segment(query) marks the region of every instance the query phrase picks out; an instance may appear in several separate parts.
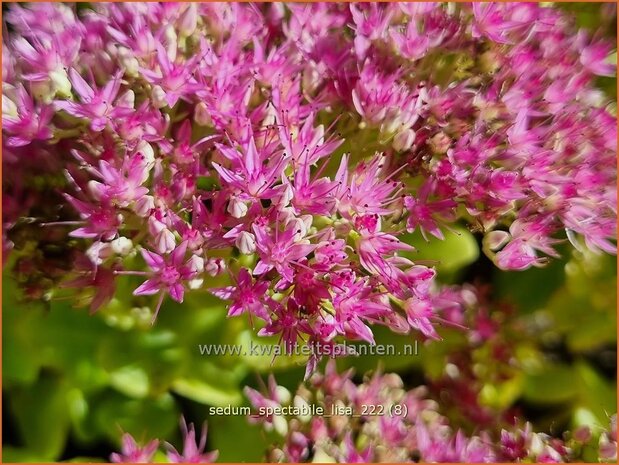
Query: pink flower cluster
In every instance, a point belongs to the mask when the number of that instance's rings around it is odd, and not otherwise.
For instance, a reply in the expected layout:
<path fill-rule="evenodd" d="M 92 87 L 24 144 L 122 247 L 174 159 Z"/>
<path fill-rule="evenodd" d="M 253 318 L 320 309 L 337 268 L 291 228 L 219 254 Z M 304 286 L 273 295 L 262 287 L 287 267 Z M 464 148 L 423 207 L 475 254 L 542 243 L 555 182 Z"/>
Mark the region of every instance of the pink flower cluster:
<path fill-rule="evenodd" d="M 166 456 L 168 463 L 212 463 L 217 459 L 219 451 L 205 452 L 207 435 L 207 429 L 206 422 L 203 426 L 201 435 L 198 442 L 195 429 L 193 423 L 188 424 L 182 416 L 180 422 L 181 431 L 183 438 L 183 448 L 182 453 L 178 452 L 176 448 L 169 443 L 165 443 L 167 451 Z M 122 439 L 121 452 L 116 452 L 111 454 L 110 459 L 112 463 L 153 463 L 154 456 L 159 446 L 159 440 L 155 439 L 150 441 L 144 446 L 140 446 L 133 437 L 128 433 L 123 433 Z"/>
<path fill-rule="evenodd" d="M 354 383 L 352 370 L 342 373 L 337 372 L 334 361 L 329 361 L 324 373 L 315 373 L 307 385 L 301 385 L 294 397 L 271 376 L 266 394 L 246 387 L 246 393 L 257 413 L 250 420 L 262 424 L 266 430 L 278 433 L 282 440 L 268 452 L 270 462 L 325 462 L 356 463 L 449 462 L 453 463 L 520 462 L 550 463 L 579 461 L 579 453 L 585 447 L 595 447 L 602 462 L 616 460 L 616 416 L 611 417 L 609 428 L 595 438 L 590 429 L 584 426 L 562 440 L 540 433 L 533 432 L 530 424 L 503 430 L 497 436 L 491 431 L 482 431 L 469 437 L 461 430 L 455 431 L 447 418 L 441 414 L 437 403 L 428 396 L 427 388 L 422 386 L 406 392 L 398 375 L 378 373 L 360 383 Z M 259 412 L 285 405 L 294 405 L 298 414 L 261 416 Z M 303 413 L 311 405 L 320 405 L 324 410 L 324 415 L 309 417 Z"/>
<path fill-rule="evenodd" d="M 154 319 L 166 295 L 181 303 L 187 291 L 203 288 L 231 302 L 229 313 L 262 320 L 260 335 L 278 335 L 288 349 L 297 342 L 336 344 L 341 337 L 373 342 L 372 323 L 405 333 L 413 329 L 435 339 L 432 287 L 435 270 L 406 258 L 413 248 L 401 240 L 402 233 L 417 230 L 441 239 L 449 224 L 459 220 L 484 233 L 485 249 L 502 269 L 521 269 L 544 264 L 564 230 L 575 246 L 614 252 L 616 231 L 616 123 L 603 95 L 593 87 L 594 76 L 612 74 L 610 45 L 575 30 L 567 15 L 536 4 L 332 4 L 140 3 L 92 4 L 92 10 L 41 2 L 26 7 L 14 3 L 5 16 L 10 32 L 3 37 L 3 142 L 5 182 L 4 249 L 20 248 L 12 238 L 26 217 L 46 224 L 38 231 L 71 227 L 71 254 L 84 250 L 73 269 L 78 275 L 68 286 L 93 289 L 92 311 L 102 307 L 115 295 L 115 282 L 120 275 L 144 276 L 133 295 L 154 297 Z M 65 235 L 54 232 L 51 241 L 68 243 Z M 211 284 L 230 274 L 230 285 Z"/>

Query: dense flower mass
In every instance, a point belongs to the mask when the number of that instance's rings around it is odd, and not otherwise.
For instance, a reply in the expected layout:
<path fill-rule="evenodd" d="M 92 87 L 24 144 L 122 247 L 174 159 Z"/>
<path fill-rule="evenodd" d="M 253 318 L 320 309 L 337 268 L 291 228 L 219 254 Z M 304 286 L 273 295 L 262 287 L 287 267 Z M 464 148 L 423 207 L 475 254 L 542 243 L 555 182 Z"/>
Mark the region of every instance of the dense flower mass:
<path fill-rule="evenodd" d="M 532 431 L 530 424 L 503 429 L 496 438 L 491 432 L 482 431 L 471 437 L 460 431 L 455 431 L 434 400 L 428 397 L 426 388 L 421 386 L 409 391 L 404 390 L 402 381 L 397 374 L 376 373 L 359 384 L 354 383 L 352 370 L 339 374 L 333 362 L 328 363 L 325 373 L 316 373 L 306 386 L 302 385 L 293 397 L 285 388 L 277 385 L 274 378 L 270 378 L 268 393 L 263 394 L 247 387 L 247 394 L 257 413 L 252 420 L 263 424 L 265 429 L 277 431 L 281 438 L 279 444 L 269 452 L 270 462 L 292 462 L 397 463 L 416 461 L 428 463 L 444 462 L 467 463 L 523 461 L 541 463 L 552 463 L 583 460 L 581 454 L 584 447 L 594 447 L 601 461 L 616 460 L 616 416 L 612 417 L 608 426 L 595 434 L 585 427 L 562 440 Z M 324 416 L 309 417 L 310 405 L 318 405 L 325 410 Z M 280 414 L 277 408 L 289 404 L 295 405 L 295 409 L 283 410 L 286 415 Z M 278 412 L 269 416 L 259 414 L 264 411 Z"/>
<path fill-rule="evenodd" d="M 331 360 L 323 373 L 315 373 L 306 385 L 301 385 L 294 396 L 283 386 L 279 386 L 272 375 L 263 394 L 247 386 L 246 393 L 254 411 L 249 418 L 250 423 L 260 423 L 267 432 L 274 432 L 278 439 L 267 455 L 268 463 L 292 462 L 353 463 L 453 462 L 458 463 L 521 462 L 550 463 L 582 461 L 584 449 L 594 450 L 600 462 L 616 461 L 617 447 L 617 432 L 616 415 L 609 419 L 609 424 L 594 431 L 587 427 L 582 427 L 560 439 L 541 433 L 534 432 L 530 424 L 512 426 L 495 435 L 489 430 L 468 437 L 462 430 L 455 431 L 434 400 L 430 398 L 426 387 L 422 386 L 406 391 L 399 376 L 395 374 L 376 373 L 357 385 L 353 380 L 353 369 L 340 374 Z M 188 427 L 182 417 L 181 422 L 184 444 L 182 455 L 168 443 L 167 462 L 209 463 L 217 458 L 217 451 L 205 453 L 206 425 L 198 445 L 193 424 Z M 159 444 L 159 440 L 153 440 L 141 448 L 128 433 L 123 435 L 122 452 L 110 455 L 114 463 L 156 463 L 153 456 Z"/>
<path fill-rule="evenodd" d="M 113 462 L 215 462 L 220 450 L 227 459 L 218 429 L 208 437 L 181 418 L 182 448 L 164 442 L 166 428 L 141 430 L 134 422 L 111 433 L 103 410 L 126 411 L 149 422 L 154 408 L 178 418 L 174 396 L 206 405 L 243 403 L 243 390 L 253 412 L 245 425 L 269 436 L 268 459 L 275 462 L 560 462 L 617 459 L 616 405 L 614 392 L 586 359 L 598 348 L 617 339 L 599 308 L 612 306 L 605 282 L 589 285 L 601 275 L 603 254 L 616 254 L 617 192 L 617 97 L 599 90 L 615 75 L 617 52 L 601 33 L 581 28 L 567 11 L 549 3 L 13 3 L 5 11 L 2 37 L 3 266 L 20 288 L 14 302 L 68 302 L 98 315 L 74 312 L 106 336 L 84 349 L 86 356 L 106 366 L 90 370 L 92 360 L 65 357 L 58 347 L 40 347 L 26 337 L 31 326 L 14 324 L 11 342 L 25 350 L 7 370 L 13 369 L 10 410 L 31 414 L 42 392 L 55 391 L 45 411 L 71 414 L 58 428 L 60 439 L 74 429 L 76 443 L 102 439 L 88 429 L 101 427 L 108 439 L 119 438 L 120 451 L 109 456 Z M 251 340 L 296 356 L 299 344 L 305 367 L 305 381 L 272 375 L 263 390 L 246 385 L 252 371 L 272 371 L 239 352 L 225 359 L 213 357 L 197 367 L 186 341 L 208 330 L 209 343 Z M 323 355 L 357 355 L 357 348 L 383 344 L 385 339 L 427 342 L 423 361 L 395 359 L 409 369 L 379 368 L 356 376 L 333 362 L 319 366 Z M 503 273 L 564 264 L 553 289 L 562 294 L 534 304 L 537 313 L 513 310 L 525 301 L 489 294 L 490 283 L 529 273 Z M 519 411 L 555 395 L 575 410 L 546 428 Z M 27 436 L 28 422 L 15 421 L 24 437 L 10 441 L 36 444 L 36 461 L 69 459 L 63 455 L 62 438 L 57 446 Z M 467 235 L 476 258 L 444 276 L 441 262 L 448 253 L 464 255 L 464 240 L 449 246 L 450 237 Z M 581 384 L 558 394 L 542 389 L 557 372 L 557 384 Z M 576 337 L 568 331 L 590 310 L 591 323 Z M 198 302 L 202 313 L 190 322 L 177 312 Z M 54 363 L 65 362 L 75 376 L 67 376 Z M 610 18 L 617 16 L 612 4 L 600 7 Z M 481 248 L 486 258 L 463 270 L 476 259 Z M 575 362 L 562 344 L 579 353 Z M 558 330 L 547 336 L 545 329 L 553 322 Z M 320 405 L 323 414 L 302 413 Z M 36 362 L 23 355 L 34 347 Z M 522 282 L 512 293 L 527 294 Z"/>
<path fill-rule="evenodd" d="M 542 265 L 558 254 L 554 246 L 566 238 L 576 247 L 614 253 L 616 234 L 616 119 L 607 99 L 593 86 L 596 76 L 612 75 L 611 45 L 576 28 L 567 15 L 539 4 L 332 4 L 139 3 L 93 4 L 90 10 L 45 2 L 28 6 L 12 5 L 6 13 L 7 33 L 3 37 L 3 249 L 17 255 L 15 267 L 30 298 L 53 297 L 54 287 L 68 271 L 76 276 L 61 285 L 96 311 L 114 298 L 119 278 L 132 279 L 134 299 L 151 299 L 153 322 L 166 297 L 182 303 L 186 293 L 205 289 L 230 303 L 229 316 L 247 314 L 262 335 L 276 335 L 288 349 L 298 342 L 335 344 L 343 338 L 374 342 L 372 324 L 438 339 L 434 324 L 441 319 L 433 267 L 414 261 L 414 250 L 401 236 L 414 230 L 441 239 L 456 221 L 483 235 L 484 252 L 502 269 L 519 270 Z"/>

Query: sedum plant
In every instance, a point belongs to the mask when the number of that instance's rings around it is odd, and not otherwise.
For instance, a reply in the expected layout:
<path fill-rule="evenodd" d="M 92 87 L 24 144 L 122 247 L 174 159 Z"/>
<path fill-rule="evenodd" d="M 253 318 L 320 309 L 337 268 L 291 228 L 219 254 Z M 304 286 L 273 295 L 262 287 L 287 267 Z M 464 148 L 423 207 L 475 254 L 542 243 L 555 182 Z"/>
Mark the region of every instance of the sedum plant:
<path fill-rule="evenodd" d="M 292 370 L 295 400 L 357 405 L 365 394 L 378 406 L 402 401 L 411 411 L 396 418 L 258 418 L 281 435 L 267 458 L 279 461 L 553 461 L 616 457 L 616 399 L 603 419 L 598 405 L 583 393 L 568 393 L 580 415 L 573 433 L 561 439 L 533 431 L 523 415 L 508 416 L 509 409 L 547 364 L 541 315 L 554 322 L 576 352 L 614 342 L 614 331 L 600 329 L 617 297 L 602 291 L 589 335 L 560 321 L 561 289 L 572 291 L 588 305 L 587 290 L 579 292 L 570 284 L 597 281 L 591 263 L 603 262 L 605 280 L 617 277 L 605 255 L 616 253 L 616 103 L 608 89 L 615 73 L 615 49 L 603 30 L 616 13 L 612 5 L 599 6 L 593 30 L 555 4 L 485 3 L 299 4 L 183 3 L 13 4 L 5 10 L 3 37 L 3 263 L 14 306 L 34 308 L 7 311 L 14 324 L 46 331 L 39 305 L 48 309 L 52 326 L 86 332 L 89 339 L 82 359 L 53 339 L 51 351 L 7 365 L 9 392 L 18 392 L 14 410 L 22 413 L 42 379 L 59 391 L 59 406 L 73 395 L 72 421 L 85 443 L 96 440 L 86 404 L 113 391 L 165 410 L 165 425 L 157 435 L 170 436 L 169 419 L 178 415 L 173 394 L 207 405 L 242 404 L 241 389 L 253 371 Z M 406 389 L 398 374 L 381 371 L 361 380 L 318 365 L 331 354 L 356 355 L 359 342 L 372 345 L 404 340 L 423 342 L 425 363 L 397 356 L 395 371 L 416 365 L 429 389 Z M 184 450 L 157 451 L 158 442 L 140 442 L 125 430 L 104 428 L 106 437 L 122 442 L 122 451 L 111 456 L 113 461 L 210 461 L 218 457 L 183 419 Z M 241 354 L 196 361 L 196 342 L 225 342 L 283 347 L 282 357 L 247 358 Z M 248 386 L 244 391 L 254 407 L 287 403 L 272 377 L 269 395 Z M 527 281 L 519 275 L 555 279 L 555 292 L 541 291 L 542 299 L 526 303 Z M 465 391 L 471 395 L 461 419 L 430 398 L 441 391 L 452 399 Z M 35 459 L 57 459 L 63 454 L 63 435 L 36 449 Z M 34 346 L 25 329 L 9 329 L 9 338 L 24 355 Z M 471 278 L 480 262 L 502 295 L 488 295 L 487 284 Z M 609 390 L 584 361 L 574 369 L 581 378 Z M 112 347 L 120 339 L 127 346 L 120 363 Z M 606 424 L 586 427 L 583 410 Z M 360 358 L 357 363 L 374 371 L 376 359 Z M 513 316 L 529 304 L 534 316 Z M 88 373 L 67 367 L 77 358 Z M 21 432 L 28 436 L 28 420 L 21 420 Z M 484 428 L 468 435 L 472 425 Z"/>

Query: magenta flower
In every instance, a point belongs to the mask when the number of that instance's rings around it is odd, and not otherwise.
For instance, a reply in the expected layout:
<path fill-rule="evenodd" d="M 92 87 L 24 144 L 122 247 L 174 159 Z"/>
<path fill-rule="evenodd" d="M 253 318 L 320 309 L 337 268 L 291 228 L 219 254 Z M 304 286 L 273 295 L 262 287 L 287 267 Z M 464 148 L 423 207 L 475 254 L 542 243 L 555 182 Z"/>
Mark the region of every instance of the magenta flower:
<path fill-rule="evenodd" d="M 106 240 L 111 240 L 117 235 L 118 229 L 121 225 L 122 216 L 115 207 L 108 202 L 103 201 L 99 204 L 91 204 L 66 194 L 67 200 L 78 212 L 85 225 L 69 233 L 73 237 Z"/>
<path fill-rule="evenodd" d="M 144 68 L 140 68 L 140 73 L 152 84 L 160 89 L 163 93 L 163 100 L 170 108 L 177 104 L 179 99 L 184 98 L 199 89 L 198 84 L 193 77 L 193 72 L 196 66 L 203 58 L 202 54 L 198 53 L 192 58 L 183 63 L 177 63 L 169 58 L 165 48 L 159 42 L 156 45 L 157 70 L 153 70 Z"/>
<path fill-rule="evenodd" d="M 181 431 L 183 435 L 183 449 L 181 454 L 171 444 L 165 443 L 168 449 L 167 456 L 168 460 L 173 463 L 212 463 L 217 459 L 218 451 L 205 452 L 207 435 L 207 427 L 206 423 L 203 424 L 201 436 L 198 444 L 195 429 L 193 423 L 187 424 L 183 416 L 181 419 Z"/>
<path fill-rule="evenodd" d="M 3 130 L 7 131 L 10 135 L 6 140 L 6 144 L 11 147 L 19 147 L 29 144 L 35 140 L 46 140 L 51 138 L 53 133 L 50 127 L 52 117 L 54 112 L 52 107 L 48 105 L 44 105 L 38 108 L 35 105 L 31 97 L 20 83 L 14 91 L 14 101 L 10 99 L 10 91 L 5 90 L 2 99 L 3 106 L 2 117 L 2 122 Z"/>
<path fill-rule="evenodd" d="M 407 222 L 407 228 L 409 232 L 415 231 L 418 227 L 424 239 L 428 240 L 427 233 L 428 233 L 439 239 L 444 239 L 444 235 L 439 226 L 440 223 L 446 223 L 454 219 L 454 210 L 458 203 L 451 199 L 445 199 L 429 201 L 428 196 L 434 191 L 434 187 L 431 182 L 426 182 L 419 190 L 417 197 L 407 196 L 404 200 L 405 207 L 409 210 L 409 214 Z"/>
<path fill-rule="evenodd" d="M 142 153 L 138 153 L 130 157 L 128 155 L 123 161 L 123 166 L 118 170 L 105 160 L 100 160 L 98 169 L 94 170 L 101 179 L 101 181 L 91 181 L 89 185 L 90 190 L 97 201 L 113 203 L 122 206 L 126 206 L 130 203 L 139 201 L 145 195 L 150 191 L 143 185 L 149 176 L 149 162 Z"/>
<path fill-rule="evenodd" d="M 184 298 L 185 284 L 189 281 L 197 277 L 197 275 L 203 271 L 204 263 L 203 259 L 196 255 L 192 255 L 189 259 L 185 261 L 185 257 L 188 245 L 186 241 L 175 247 L 171 253 L 165 256 L 160 255 L 145 249 L 140 250 L 146 263 L 151 270 L 151 277 L 134 290 L 133 295 L 148 295 L 159 294 L 160 296 L 153 318 L 153 323 L 158 314 L 165 292 L 175 301 L 182 303 Z"/>
<path fill-rule="evenodd" d="M 158 448 L 159 442 L 157 439 L 151 441 L 141 448 L 130 434 L 126 433 L 122 435 L 122 445 L 120 453 L 112 453 L 110 457 L 111 462 L 116 463 L 151 463 L 152 458 Z"/>
<path fill-rule="evenodd" d="M 107 124 L 116 118 L 125 115 L 133 110 L 126 108 L 114 106 L 114 101 L 118 93 L 121 83 L 122 71 L 120 71 L 100 90 L 90 86 L 80 75 L 75 69 L 71 68 L 69 73 L 73 87 L 81 99 L 80 103 L 68 101 L 58 100 L 54 102 L 56 108 L 63 110 L 76 117 L 81 118 L 88 119 L 92 130 L 97 132 L 103 130 Z"/>
<path fill-rule="evenodd" d="M 252 136 L 245 145 L 242 152 L 220 144 L 215 144 L 221 154 L 232 163 L 232 169 L 225 168 L 218 163 L 213 162 L 213 166 L 222 178 L 229 186 L 238 190 L 247 198 L 252 198 L 256 199 L 273 197 L 276 192 L 271 186 L 279 180 L 282 172 L 285 167 L 286 157 L 284 153 L 276 154 L 258 150 Z"/>
<path fill-rule="evenodd" d="M 597 42 L 585 46 L 580 53 L 580 61 L 584 67 L 596 75 L 605 76 L 614 76 L 616 72 L 616 66 L 609 62 L 608 58 L 612 52 L 612 48 L 609 44 L 602 42 Z"/>
<path fill-rule="evenodd" d="M 337 323 L 336 328 L 340 334 L 344 334 L 351 338 L 364 340 L 371 344 L 375 344 L 373 333 L 367 323 L 372 322 L 376 322 L 391 312 L 389 306 L 375 298 L 372 288 L 368 286 L 366 281 L 360 279 L 355 282 L 350 282 L 333 297 L 333 305 L 336 310 L 335 319 Z"/>
<path fill-rule="evenodd" d="M 263 275 L 273 269 L 275 269 L 285 281 L 292 283 L 294 280 L 295 271 L 294 266 L 299 265 L 299 261 L 308 255 L 316 246 L 312 244 L 306 239 L 298 239 L 299 231 L 289 226 L 283 231 L 276 230 L 270 234 L 264 228 L 254 224 L 253 229 L 256 239 L 256 244 L 257 250 L 260 256 L 260 260 L 254 268 L 253 274 L 258 276 Z"/>
<path fill-rule="evenodd" d="M 229 286 L 224 288 L 212 289 L 209 291 L 214 295 L 225 300 L 232 300 L 233 302 L 229 307 L 228 316 L 237 316 L 246 313 L 257 316 L 265 321 L 270 321 L 269 310 L 267 304 L 269 300 L 265 299 L 269 285 L 267 282 L 259 280 L 252 284 L 252 275 L 247 269 L 243 268 L 239 271 L 236 286 Z"/>
<path fill-rule="evenodd" d="M 438 340 L 440 338 L 433 326 L 431 320 L 434 316 L 432 305 L 430 301 L 420 299 L 416 297 L 412 297 L 405 302 L 404 307 L 409 325 L 420 331 L 425 336 L 429 338 Z"/>

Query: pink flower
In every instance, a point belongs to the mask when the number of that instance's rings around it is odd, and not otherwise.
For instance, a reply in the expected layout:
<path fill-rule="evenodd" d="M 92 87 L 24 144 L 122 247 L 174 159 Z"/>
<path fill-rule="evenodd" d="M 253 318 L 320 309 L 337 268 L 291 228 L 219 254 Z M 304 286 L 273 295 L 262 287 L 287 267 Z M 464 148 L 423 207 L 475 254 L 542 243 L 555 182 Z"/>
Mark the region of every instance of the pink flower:
<path fill-rule="evenodd" d="M 256 239 L 256 246 L 261 259 L 254 268 L 253 274 L 259 276 L 268 272 L 273 269 L 276 269 L 283 279 L 291 283 L 294 281 L 294 276 L 295 272 L 294 265 L 298 265 L 300 260 L 307 256 L 316 246 L 312 244 L 306 239 L 298 239 L 299 231 L 289 226 L 283 231 L 276 230 L 270 234 L 262 227 L 254 224 L 253 229 Z"/>
<path fill-rule="evenodd" d="M 192 75 L 196 66 L 203 58 L 204 52 L 195 54 L 194 56 L 183 63 L 177 63 L 169 58 L 165 48 L 159 43 L 156 44 L 157 70 L 153 70 L 144 68 L 140 68 L 140 72 L 150 83 L 159 87 L 163 93 L 163 99 L 170 108 L 174 106 L 181 98 L 186 99 L 186 97 L 200 88 Z"/>
<path fill-rule="evenodd" d="M 271 153 L 265 150 L 258 151 L 253 137 L 250 137 L 240 153 L 237 149 L 218 144 L 215 145 L 222 155 L 232 163 L 232 169 L 225 168 L 218 163 L 213 162 L 213 166 L 223 180 L 231 187 L 240 191 L 245 198 L 250 199 L 271 198 L 277 192 L 271 187 L 280 177 L 286 165 L 286 155 L 282 153 Z"/>
<path fill-rule="evenodd" d="M 110 457 L 111 462 L 116 463 L 150 463 L 150 462 L 158 447 L 159 441 L 155 439 L 151 441 L 141 448 L 130 434 L 126 433 L 122 435 L 122 447 L 120 453 L 112 453 Z"/>
<path fill-rule="evenodd" d="M 540 251 L 552 257 L 558 257 L 558 253 L 553 249 L 553 245 L 561 241 L 549 237 L 548 231 L 550 226 L 548 221 L 540 221 L 536 223 L 517 220 L 510 227 L 511 240 L 503 249 L 496 254 L 496 263 L 500 268 L 514 270 L 520 270 L 528 268 L 532 266 L 541 266 L 548 260 L 538 256 L 537 252 Z"/>
<path fill-rule="evenodd" d="M 219 452 L 215 451 L 205 453 L 207 434 L 207 426 L 204 422 L 199 442 L 197 442 L 196 433 L 193 423 L 191 423 L 187 426 L 185 419 L 181 416 L 181 429 L 183 436 L 183 450 L 180 454 L 171 444 L 165 443 L 168 449 L 167 456 L 168 460 L 173 463 L 212 463 L 217 459 Z"/>
<path fill-rule="evenodd" d="M 119 91 L 122 75 L 122 71 L 117 72 L 107 84 L 103 88 L 99 90 L 90 86 L 80 75 L 75 69 L 71 68 L 69 73 L 73 87 L 81 99 L 81 103 L 59 100 L 54 102 L 56 108 L 63 110 L 76 117 L 90 120 L 90 126 L 93 131 L 100 131 L 104 129 L 107 124 L 117 117 L 125 115 L 133 111 L 132 109 L 114 106 L 114 101 Z"/>
<path fill-rule="evenodd" d="M 225 300 L 232 300 L 233 302 L 229 307 L 228 316 L 237 316 L 246 313 L 257 316 L 266 321 L 270 321 L 269 308 L 264 304 L 270 300 L 265 298 L 269 285 L 267 282 L 259 280 L 252 284 L 252 276 L 246 268 L 241 268 L 238 275 L 236 286 L 229 286 L 224 288 L 212 289 L 209 291 L 214 295 Z"/>
<path fill-rule="evenodd" d="M 428 240 L 426 233 L 428 233 L 439 239 L 444 239 L 444 235 L 439 226 L 439 222 L 447 222 L 453 219 L 454 215 L 454 210 L 458 203 L 451 199 L 442 199 L 433 201 L 429 201 L 428 197 L 434 189 L 434 185 L 432 181 L 427 181 L 419 190 L 417 196 L 407 196 L 404 200 L 404 205 L 409 211 L 409 215 L 407 221 L 407 230 L 412 233 L 418 227 L 425 240 Z"/>
<path fill-rule="evenodd" d="M 432 305 L 431 301 L 419 299 L 418 297 L 411 297 L 405 302 L 404 307 L 409 325 L 418 330 L 427 337 L 432 339 L 439 340 L 440 338 L 433 326 L 431 320 L 434 316 Z"/>
<path fill-rule="evenodd" d="M 580 61 L 584 67 L 594 74 L 602 76 L 614 76 L 616 72 L 616 66 L 609 62 L 608 58 L 612 51 L 612 46 L 608 43 L 600 41 L 586 46 L 580 51 Z"/>
<path fill-rule="evenodd" d="M 184 284 L 197 277 L 197 275 L 203 271 L 204 263 L 203 259 L 197 255 L 193 255 L 185 262 L 185 256 L 188 245 L 186 241 L 176 247 L 170 254 L 163 256 L 154 253 L 145 249 L 140 250 L 146 263 L 152 271 L 151 277 L 134 290 L 133 295 L 151 295 L 159 293 L 160 297 L 153 318 L 153 323 L 156 318 L 161 305 L 164 293 L 169 294 L 172 299 L 180 303 L 184 302 L 183 301 L 185 289 Z"/>
<path fill-rule="evenodd" d="M 53 133 L 50 126 L 53 115 L 53 107 L 46 105 L 36 108 L 32 99 L 20 83 L 14 91 L 14 101 L 9 99 L 11 92 L 5 89 L 2 99 L 3 103 L 2 121 L 3 129 L 12 135 L 6 139 L 6 144 L 11 147 L 17 147 L 29 144 L 35 140 L 46 140 L 51 138 Z"/>
<path fill-rule="evenodd" d="M 70 233 L 71 237 L 86 238 L 95 238 L 105 240 L 111 240 L 117 235 L 117 231 L 121 224 L 122 216 L 115 207 L 108 202 L 103 201 L 99 204 L 91 204 L 73 197 L 69 195 L 65 195 L 68 202 L 79 212 L 80 216 L 85 224 L 84 226 L 75 230 Z"/>
<path fill-rule="evenodd" d="M 372 331 L 367 324 L 369 322 L 378 322 L 382 318 L 391 312 L 390 307 L 377 299 L 372 289 L 365 280 L 360 279 L 359 281 L 349 283 L 340 290 L 333 297 L 333 306 L 336 310 L 335 318 L 338 332 L 351 338 L 364 340 L 371 344 L 375 343 Z"/>
<path fill-rule="evenodd" d="M 90 190 L 96 200 L 103 202 L 108 202 L 117 204 L 124 207 L 128 205 L 132 202 L 137 202 L 150 191 L 143 185 L 149 176 L 149 162 L 142 153 L 137 153 L 131 156 L 128 155 L 124 158 L 122 167 L 119 170 L 103 159 L 99 163 L 99 168 L 92 170 L 101 178 L 101 182 L 97 181 L 91 181 L 89 185 Z"/>

